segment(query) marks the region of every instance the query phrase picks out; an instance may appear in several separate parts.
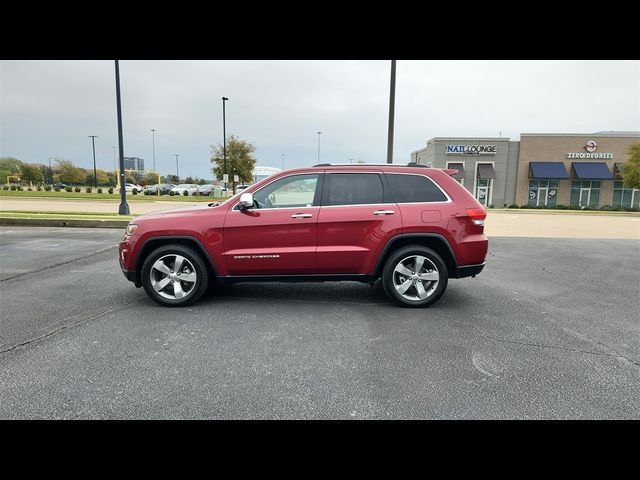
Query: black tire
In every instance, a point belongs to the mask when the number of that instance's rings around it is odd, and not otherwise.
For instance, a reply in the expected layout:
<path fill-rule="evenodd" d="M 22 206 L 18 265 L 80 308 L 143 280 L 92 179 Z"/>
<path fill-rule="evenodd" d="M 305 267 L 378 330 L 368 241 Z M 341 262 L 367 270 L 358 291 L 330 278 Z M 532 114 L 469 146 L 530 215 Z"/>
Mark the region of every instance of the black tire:
<path fill-rule="evenodd" d="M 188 246 L 179 244 L 168 244 L 160 247 L 151 252 L 144 261 L 141 271 L 142 279 L 142 284 L 148 296 L 161 305 L 169 307 L 175 307 L 191 305 L 199 299 L 206 291 L 209 285 L 210 277 L 207 266 L 201 254 L 194 249 Z M 152 283 L 152 268 L 156 261 L 166 256 L 170 262 L 170 255 L 179 255 L 185 258 L 191 265 L 196 275 L 195 283 L 181 282 L 181 289 L 187 294 L 181 298 L 168 298 L 155 290 Z M 173 287 L 169 287 L 164 290 L 165 295 L 171 296 Z M 154 276 L 159 276 L 158 271 L 153 271 Z M 186 268 L 190 271 L 189 267 L 186 263 Z"/>
<path fill-rule="evenodd" d="M 382 282 L 384 290 L 389 297 L 404 307 L 426 307 L 436 302 L 444 293 L 447 287 L 448 279 L 448 271 L 446 265 L 440 256 L 434 251 L 426 247 L 419 245 L 409 245 L 398 249 L 391 254 L 385 263 L 382 275 Z M 425 261 L 424 264 L 429 267 L 436 266 L 438 277 L 438 282 L 432 292 L 424 299 L 411 299 L 407 298 L 397 291 L 394 282 L 394 275 L 401 275 L 394 272 L 399 263 L 406 261 L 408 258 L 416 255 L 425 257 L 431 264 Z M 412 286 L 405 292 L 409 296 L 420 296 L 416 288 Z M 434 283 L 427 282 L 426 292 L 430 291 Z M 434 268 L 429 268 L 432 272 Z"/>

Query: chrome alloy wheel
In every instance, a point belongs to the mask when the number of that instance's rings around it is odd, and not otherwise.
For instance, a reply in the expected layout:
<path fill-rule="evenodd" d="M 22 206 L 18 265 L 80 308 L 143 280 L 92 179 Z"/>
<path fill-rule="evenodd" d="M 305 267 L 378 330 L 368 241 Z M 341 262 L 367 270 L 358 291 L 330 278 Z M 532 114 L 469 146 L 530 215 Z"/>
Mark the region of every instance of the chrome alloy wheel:
<path fill-rule="evenodd" d="M 393 276 L 393 284 L 397 292 L 404 298 L 413 301 L 424 300 L 432 295 L 435 291 L 438 285 L 440 277 L 438 270 L 434 263 L 425 256 L 417 255 L 411 255 L 401 260 L 394 269 Z"/>
<path fill-rule="evenodd" d="M 155 261 L 150 270 L 150 278 L 153 289 L 162 297 L 173 300 L 185 298 L 193 292 L 197 279 L 197 274 L 191 262 L 181 255 L 169 254 L 161 257 Z"/>

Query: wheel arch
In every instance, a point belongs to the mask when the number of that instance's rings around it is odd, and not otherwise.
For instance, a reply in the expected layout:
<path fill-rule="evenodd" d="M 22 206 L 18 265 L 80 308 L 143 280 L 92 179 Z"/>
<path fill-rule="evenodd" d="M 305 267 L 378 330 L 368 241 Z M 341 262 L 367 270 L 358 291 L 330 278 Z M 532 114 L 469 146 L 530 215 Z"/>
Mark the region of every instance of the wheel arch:
<path fill-rule="evenodd" d="M 209 274 L 213 280 L 217 277 L 217 272 L 212 259 L 202 244 L 197 238 L 190 236 L 162 236 L 158 237 L 152 237 L 144 241 L 140 249 L 136 263 L 136 278 L 135 282 L 136 286 L 141 286 L 141 269 L 144 262 L 149 254 L 159 247 L 171 244 L 178 244 L 192 247 L 202 255 L 209 270 Z"/>
<path fill-rule="evenodd" d="M 454 252 L 446 238 L 440 234 L 432 233 L 418 233 L 414 234 L 402 234 L 390 239 L 384 248 L 376 264 L 374 273 L 377 277 L 381 275 L 386 261 L 393 252 L 402 247 L 410 245 L 419 245 L 424 246 L 433 250 L 442 258 L 445 263 L 449 277 L 454 279 L 457 275 L 458 269 L 457 259 Z"/>

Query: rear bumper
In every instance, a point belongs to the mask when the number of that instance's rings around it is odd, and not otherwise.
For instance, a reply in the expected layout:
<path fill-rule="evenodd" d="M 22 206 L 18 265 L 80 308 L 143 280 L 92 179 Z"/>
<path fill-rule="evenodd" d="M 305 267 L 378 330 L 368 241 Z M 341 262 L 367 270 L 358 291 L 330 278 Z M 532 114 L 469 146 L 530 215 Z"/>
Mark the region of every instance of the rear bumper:
<path fill-rule="evenodd" d="M 485 266 L 485 261 L 481 264 L 464 266 L 457 267 L 455 274 L 450 278 L 457 278 L 474 277 L 478 274 L 483 270 Z"/>

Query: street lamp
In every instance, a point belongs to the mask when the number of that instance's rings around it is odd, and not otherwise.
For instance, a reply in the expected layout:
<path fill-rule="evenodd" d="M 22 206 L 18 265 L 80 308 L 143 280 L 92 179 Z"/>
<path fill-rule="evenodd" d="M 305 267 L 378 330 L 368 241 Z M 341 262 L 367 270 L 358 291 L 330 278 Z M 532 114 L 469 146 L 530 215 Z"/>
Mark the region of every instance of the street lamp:
<path fill-rule="evenodd" d="M 317 162 L 319 165 L 320 161 L 320 135 L 323 133 L 319 131 L 317 132 L 318 136 L 318 151 Z"/>
<path fill-rule="evenodd" d="M 226 158 L 226 117 L 225 102 L 229 100 L 227 97 L 222 97 L 223 105 L 223 170 L 224 168 L 223 174 L 227 175 Z M 227 183 L 225 180 L 225 192 L 227 187 Z"/>
<path fill-rule="evenodd" d="M 49 157 L 48 159 L 49 163 L 49 174 L 50 184 L 53 184 L 52 170 L 51 163 L 51 158 L 53 157 Z"/>
<path fill-rule="evenodd" d="M 179 171 L 178 166 L 179 154 L 175 154 L 176 160 L 176 171 L 177 183 L 179 183 Z"/>
<path fill-rule="evenodd" d="M 97 179 L 96 168 L 95 149 L 95 138 L 97 138 L 97 136 L 93 135 L 89 135 L 88 137 L 92 138 L 93 154 L 94 174 L 94 185 L 96 189 L 97 187 Z"/>
<path fill-rule="evenodd" d="M 120 90 L 119 61 L 115 60 L 116 97 L 117 105 L 117 118 L 118 128 L 119 150 L 119 160 L 120 190 L 121 202 L 119 206 L 119 215 L 129 215 L 130 213 L 129 207 L 126 201 L 125 179 L 124 162 L 124 153 L 122 129 L 121 95 Z"/>
<path fill-rule="evenodd" d="M 396 69 L 396 60 L 392 60 L 391 67 L 390 93 L 389 112 L 388 140 L 387 159 L 387 163 L 393 163 L 393 144 L 394 122 L 395 98 Z"/>
<path fill-rule="evenodd" d="M 155 129 L 151 129 L 150 131 L 152 132 L 153 152 L 153 168 L 154 172 L 156 171 L 155 160 Z"/>

